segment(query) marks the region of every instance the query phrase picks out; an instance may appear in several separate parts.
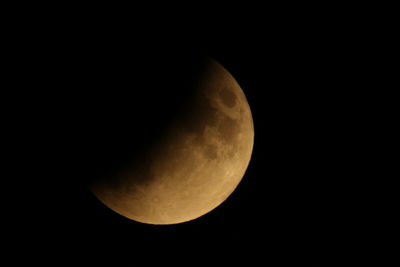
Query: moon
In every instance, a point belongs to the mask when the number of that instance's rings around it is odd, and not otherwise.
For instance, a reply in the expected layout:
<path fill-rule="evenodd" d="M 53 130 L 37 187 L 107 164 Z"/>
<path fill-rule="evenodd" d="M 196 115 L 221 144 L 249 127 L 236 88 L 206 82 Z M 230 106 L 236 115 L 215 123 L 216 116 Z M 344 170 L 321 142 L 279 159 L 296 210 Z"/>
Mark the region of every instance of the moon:
<path fill-rule="evenodd" d="M 121 215 L 138 222 L 157 225 L 177 224 L 193 220 L 213 210 L 228 198 L 236 188 L 242 179 L 249 164 L 254 144 L 254 129 L 251 111 L 247 100 L 240 86 L 229 72 L 221 65 L 212 59 L 206 58 L 205 68 L 199 80 L 194 87 L 194 92 L 185 110 L 172 121 L 161 138 L 147 149 L 140 158 L 115 173 L 111 179 L 99 179 L 89 185 L 90 189 L 99 200 L 108 207 Z"/>

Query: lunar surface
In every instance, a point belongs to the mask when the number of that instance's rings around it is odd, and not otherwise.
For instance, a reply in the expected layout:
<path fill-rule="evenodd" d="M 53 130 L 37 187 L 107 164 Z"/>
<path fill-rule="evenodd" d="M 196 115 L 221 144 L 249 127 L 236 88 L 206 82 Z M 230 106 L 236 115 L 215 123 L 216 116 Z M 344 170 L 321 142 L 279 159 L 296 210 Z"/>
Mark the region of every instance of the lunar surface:
<path fill-rule="evenodd" d="M 249 163 L 252 153 L 254 137 L 253 121 L 249 105 L 242 90 L 231 74 L 218 63 L 211 59 L 207 59 L 206 68 L 195 88 L 191 102 L 187 104 L 187 109 L 178 116 L 171 123 L 163 137 L 154 144 L 135 162 L 117 172 L 112 179 L 101 179 L 91 183 L 89 187 L 96 197 L 108 207 L 121 215 L 133 220 L 144 223 L 160 225 L 181 223 L 195 219 L 209 212 L 226 200 L 239 184 L 244 175 Z"/>

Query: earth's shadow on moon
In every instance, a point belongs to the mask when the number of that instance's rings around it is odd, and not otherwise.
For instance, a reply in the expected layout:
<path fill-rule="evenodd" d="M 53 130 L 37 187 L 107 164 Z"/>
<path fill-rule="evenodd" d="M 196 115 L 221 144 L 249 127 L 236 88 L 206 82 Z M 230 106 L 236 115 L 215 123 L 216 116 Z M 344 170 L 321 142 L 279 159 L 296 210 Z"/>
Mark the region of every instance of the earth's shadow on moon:
<path fill-rule="evenodd" d="M 141 164 L 144 155 L 150 146 L 154 145 L 163 137 L 171 122 L 181 116 L 186 117 L 191 131 L 199 131 L 198 127 L 205 127 L 199 122 L 211 114 L 195 115 L 191 114 L 192 106 L 196 91 L 195 86 L 204 74 L 206 68 L 205 57 L 199 56 L 190 58 L 170 57 L 159 58 L 153 67 L 147 61 L 143 70 L 136 72 L 134 68 L 122 78 L 118 70 L 103 70 L 94 75 L 100 78 L 96 92 L 86 108 L 89 112 L 83 114 L 90 122 L 84 126 L 85 159 L 92 175 L 86 177 L 86 183 L 90 183 L 95 180 L 104 179 L 115 182 L 112 178 L 117 171 L 129 165 L 139 168 L 144 175 L 136 178 L 138 183 L 151 180 L 151 175 L 146 164 Z M 211 107 L 202 108 L 206 111 L 213 112 Z"/>

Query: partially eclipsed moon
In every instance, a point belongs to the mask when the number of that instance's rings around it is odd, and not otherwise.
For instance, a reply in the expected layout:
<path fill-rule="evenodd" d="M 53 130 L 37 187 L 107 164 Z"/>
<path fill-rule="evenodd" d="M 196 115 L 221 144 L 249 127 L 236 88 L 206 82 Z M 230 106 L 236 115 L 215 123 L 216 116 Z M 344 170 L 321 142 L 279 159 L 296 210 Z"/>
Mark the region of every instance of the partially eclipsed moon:
<path fill-rule="evenodd" d="M 189 221 L 199 217 L 209 212 L 221 204 L 235 189 L 243 177 L 250 160 L 253 146 L 254 134 L 253 121 L 249 105 L 243 92 L 230 73 L 215 61 L 208 59 L 206 71 L 197 85 L 193 102 L 188 104 L 188 109 L 172 123 L 169 129 L 162 139 L 143 155 L 140 162 L 137 162 L 115 174 L 112 180 L 101 180 L 91 184 L 90 188 L 97 198 L 112 210 L 126 217 L 139 222 L 151 224 L 174 224 Z"/>

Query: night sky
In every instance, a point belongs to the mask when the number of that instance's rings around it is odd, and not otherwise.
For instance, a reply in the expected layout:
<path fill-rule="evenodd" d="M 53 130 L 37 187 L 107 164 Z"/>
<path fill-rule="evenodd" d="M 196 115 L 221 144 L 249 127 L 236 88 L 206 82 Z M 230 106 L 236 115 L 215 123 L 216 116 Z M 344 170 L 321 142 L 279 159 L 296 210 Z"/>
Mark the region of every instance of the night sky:
<path fill-rule="evenodd" d="M 178 32 L 147 30 L 126 35 L 124 30 L 87 28 L 53 38 L 51 43 L 41 46 L 41 51 L 46 51 L 37 83 L 41 85 L 38 94 L 41 101 L 34 118 L 35 140 L 32 155 L 41 163 L 35 164 L 33 180 L 27 177 L 27 184 L 42 185 L 34 192 L 27 186 L 25 196 L 33 196 L 27 201 L 20 201 L 25 208 L 22 217 L 30 219 L 28 224 L 24 219 L 19 220 L 19 236 L 14 246 L 33 248 L 67 261 L 91 264 L 119 261 L 129 266 L 143 259 L 150 263 L 163 260 L 167 263 L 181 262 L 190 265 L 200 261 L 213 265 L 213 256 L 221 262 L 235 263 L 239 259 L 245 259 L 250 267 L 261 261 L 264 265 L 319 266 L 351 251 L 354 208 L 354 202 L 350 195 L 355 183 L 348 168 L 352 161 L 348 133 L 353 121 L 346 115 L 352 98 L 351 85 L 344 82 L 347 74 L 343 66 L 343 54 L 348 52 L 342 43 L 332 37 L 330 26 L 298 21 L 281 21 L 277 24 L 260 25 L 252 31 L 227 22 L 213 29 L 213 35 L 204 31 Z M 169 116 L 180 110 L 179 106 L 185 101 L 188 86 L 194 81 L 198 59 L 204 56 L 210 56 L 222 64 L 239 83 L 248 100 L 254 120 L 255 138 L 253 154 L 246 174 L 234 193 L 216 209 L 194 221 L 170 226 L 157 226 L 138 223 L 116 214 L 96 199 L 87 188 L 87 182 L 97 175 L 109 175 L 126 159 L 127 147 L 140 153 L 168 122 Z"/>

